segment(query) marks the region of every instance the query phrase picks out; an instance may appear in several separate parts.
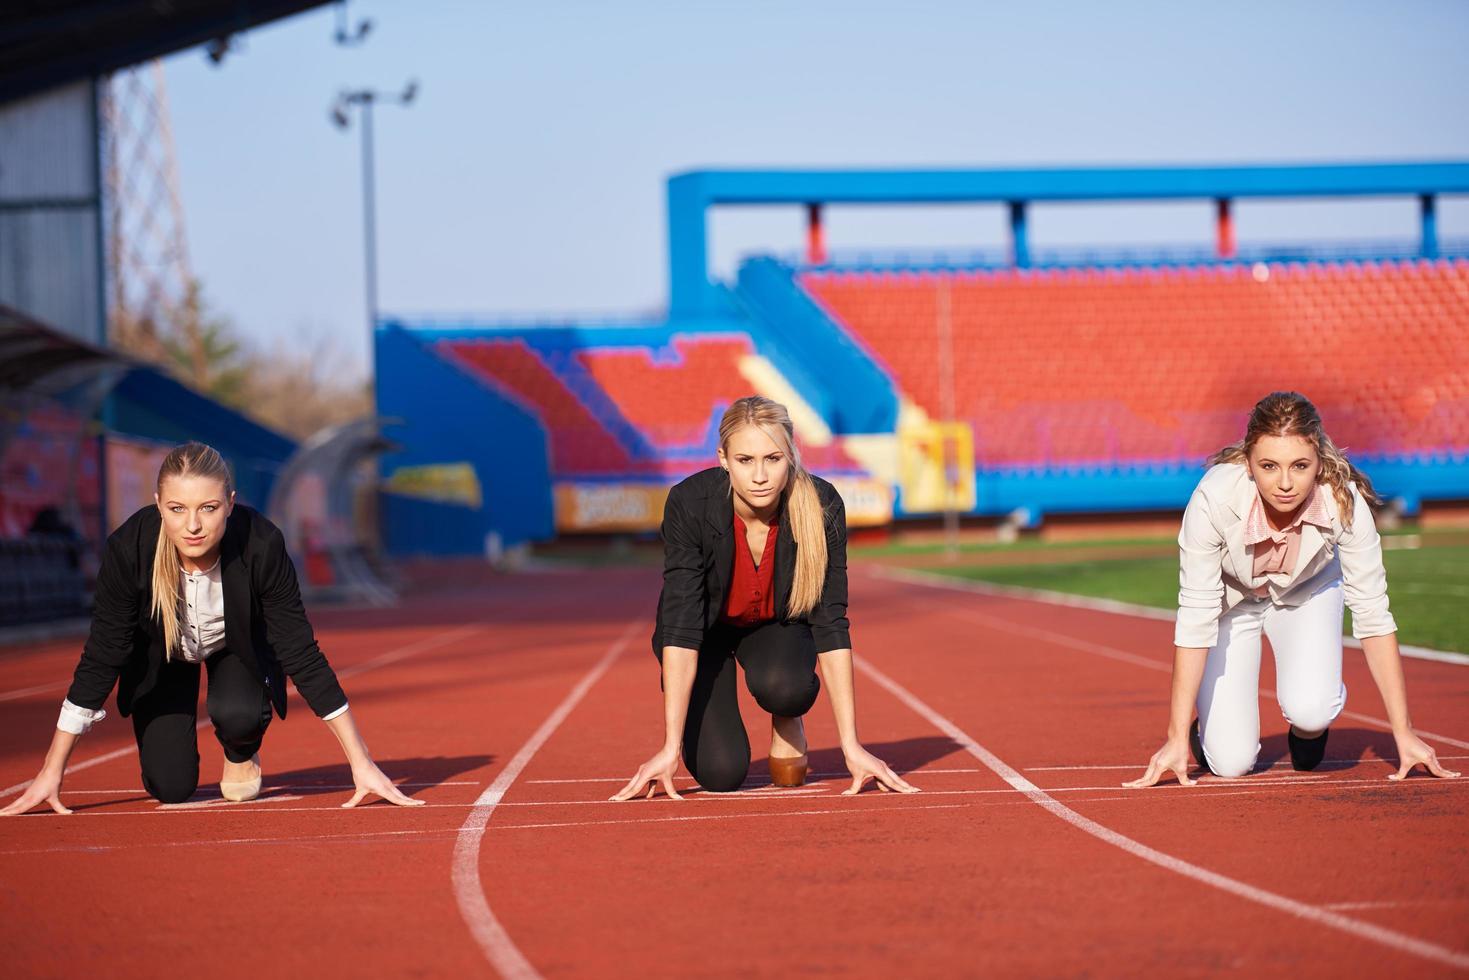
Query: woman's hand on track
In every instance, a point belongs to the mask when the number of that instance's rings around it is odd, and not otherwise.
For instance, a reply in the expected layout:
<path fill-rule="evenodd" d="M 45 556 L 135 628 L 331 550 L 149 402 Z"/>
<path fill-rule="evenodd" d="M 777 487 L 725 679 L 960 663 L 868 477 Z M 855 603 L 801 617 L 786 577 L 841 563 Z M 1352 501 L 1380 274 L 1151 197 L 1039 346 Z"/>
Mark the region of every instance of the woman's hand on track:
<path fill-rule="evenodd" d="M 673 777 L 677 770 L 680 759 L 679 749 L 663 749 L 642 765 L 628 783 L 608 801 L 624 801 L 642 793 L 645 786 L 647 790 L 646 797 L 651 800 L 660 785 L 671 799 L 680 800 L 684 799 L 673 786 Z"/>
<path fill-rule="evenodd" d="M 843 791 L 842 795 L 857 795 L 869 780 L 874 780 L 881 791 L 896 791 L 902 793 L 916 793 L 921 791 L 908 783 L 899 776 L 884 762 L 874 756 L 863 748 L 859 746 L 848 752 L 844 752 L 845 763 L 853 779 L 851 787 Z"/>
<path fill-rule="evenodd" d="M 1151 757 L 1147 770 L 1141 778 L 1121 784 L 1128 788 L 1142 788 L 1154 786 L 1168 772 L 1173 772 L 1181 786 L 1194 786 L 1197 781 L 1188 777 L 1188 768 L 1191 762 L 1189 749 L 1186 741 L 1174 741 L 1170 740 Z"/>
<path fill-rule="evenodd" d="M 411 798 L 401 792 L 375 764 L 369 761 L 360 767 L 354 766 L 352 772 L 355 788 L 352 798 L 341 806 L 345 808 L 354 808 L 370 794 L 374 794 L 395 805 L 411 807 L 424 805 L 425 801 Z"/>
<path fill-rule="evenodd" d="M 0 812 L 0 816 L 8 816 L 22 814 L 42 803 L 48 803 L 57 814 L 70 815 L 73 811 L 65 807 L 60 801 L 59 796 L 62 780 L 61 774 L 52 774 L 43 769 L 20 797 Z"/>
<path fill-rule="evenodd" d="M 1414 767 L 1421 764 L 1433 775 L 1442 778 L 1456 778 L 1460 776 L 1459 772 L 1447 770 L 1439 763 L 1435 750 L 1411 732 L 1395 737 L 1400 763 L 1398 771 L 1387 778 L 1394 780 L 1402 780 L 1407 778 Z"/>

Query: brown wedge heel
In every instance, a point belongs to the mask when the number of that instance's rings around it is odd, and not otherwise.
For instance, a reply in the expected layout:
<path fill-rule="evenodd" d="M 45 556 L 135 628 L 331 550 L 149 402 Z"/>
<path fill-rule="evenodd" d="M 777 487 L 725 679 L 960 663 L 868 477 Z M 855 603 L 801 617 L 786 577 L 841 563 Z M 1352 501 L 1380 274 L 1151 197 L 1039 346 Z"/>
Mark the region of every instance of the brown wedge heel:
<path fill-rule="evenodd" d="M 773 785 L 780 787 L 795 787 L 803 785 L 806 781 L 809 769 L 808 755 L 804 754 L 798 757 L 786 758 L 770 757 L 768 761 Z"/>

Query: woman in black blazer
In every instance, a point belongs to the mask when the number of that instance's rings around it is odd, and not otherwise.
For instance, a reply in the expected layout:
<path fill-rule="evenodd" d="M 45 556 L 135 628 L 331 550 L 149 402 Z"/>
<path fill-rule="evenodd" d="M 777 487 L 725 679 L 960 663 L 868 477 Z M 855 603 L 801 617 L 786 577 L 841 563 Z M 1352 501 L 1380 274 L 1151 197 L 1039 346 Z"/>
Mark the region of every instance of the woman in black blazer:
<path fill-rule="evenodd" d="M 303 608 L 295 574 L 280 531 L 261 514 L 235 502 L 228 466 L 215 450 L 197 442 L 172 449 L 161 466 L 154 506 L 138 511 L 108 538 L 99 575 L 91 629 L 41 771 L 22 796 L 0 813 L 9 816 L 47 802 L 57 813 L 71 813 L 58 799 L 67 761 L 78 737 L 107 715 L 101 708 L 116 684 L 120 714 L 132 717 L 145 790 L 164 804 L 188 800 L 198 785 L 197 704 L 202 664 L 208 675 L 207 710 L 226 759 L 219 787 L 226 800 L 254 799 L 262 786 L 258 751 L 274 710 L 284 719 L 287 707 L 285 678 L 288 674 L 311 709 L 329 725 L 348 757 L 356 791 L 344 806 L 353 807 L 371 793 L 400 805 L 422 805 L 401 793 L 373 762 L 348 709 L 346 696 L 318 646 Z"/>
<path fill-rule="evenodd" d="M 833 486 L 802 468 L 787 409 L 769 399 L 753 396 L 737 400 L 722 417 L 718 466 L 689 477 L 670 490 L 664 514 L 665 570 L 652 645 L 662 665 L 666 738 L 663 746 L 612 799 L 626 800 L 646 790 L 650 798 L 660 785 L 670 798 L 680 798 L 671 781 L 681 759 L 703 789 L 721 792 L 738 790 L 749 771 L 750 747 L 738 707 L 735 663 L 743 667 L 748 690 L 773 719 L 769 770 L 776 785 L 801 785 L 807 775 L 807 746 L 801 718 L 813 706 L 820 687 L 814 668 L 821 663 L 852 784 L 845 794 L 854 794 L 873 778 L 883 790 L 918 791 L 862 747 L 857 738 L 847 603 L 845 511 Z"/>

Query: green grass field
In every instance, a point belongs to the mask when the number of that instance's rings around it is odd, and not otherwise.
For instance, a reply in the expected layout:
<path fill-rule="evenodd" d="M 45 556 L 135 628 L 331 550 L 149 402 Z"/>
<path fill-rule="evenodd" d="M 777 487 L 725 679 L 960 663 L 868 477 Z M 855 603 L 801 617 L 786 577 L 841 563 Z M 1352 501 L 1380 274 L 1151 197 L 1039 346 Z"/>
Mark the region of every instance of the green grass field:
<path fill-rule="evenodd" d="M 925 570 L 975 580 L 1126 601 L 1167 609 L 1176 608 L 1178 566 L 1176 553 L 1147 557 L 1108 557 L 1108 551 L 1123 545 L 1158 545 L 1161 551 L 1172 543 L 1166 539 L 1053 543 L 1023 542 L 1013 545 L 988 545 L 963 549 L 956 564 L 924 564 Z M 1411 542 L 1409 532 L 1387 535 L 1389 547 L 1384 552 L 1389 581 L 1390 600 L 1402 643 L 1443 650 L 1469 652 L 1469 545 L 1462 544 L 1463 535 L 1417 534 L 1417 548 L 1390 547 L 1394 542 Z M 940 554 L 941 546 L 887 547 L 853 550 L 854 556 L 878 558 Z M 1035 561 L 1045 549 L 1067 551 L 1067 560 L 1049 563 Z M 1077 561 L 1076 551 L 1096 553 Z M 1007 564 L 1005 554 L 1013 552 L 1018 560 Z M 1348 613 L 1346 631 L 1351 630 Z"/>

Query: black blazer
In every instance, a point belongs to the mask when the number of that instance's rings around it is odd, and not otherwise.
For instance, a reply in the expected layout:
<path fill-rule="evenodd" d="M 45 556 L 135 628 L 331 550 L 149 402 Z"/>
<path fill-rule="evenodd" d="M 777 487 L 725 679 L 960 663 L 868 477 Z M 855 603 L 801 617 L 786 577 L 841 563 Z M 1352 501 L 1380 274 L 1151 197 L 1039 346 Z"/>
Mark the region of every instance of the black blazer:
<path fill-rule="evenodd" d="M 735 547 L 744 547 L 734 532 L 734 512 L 729 473 L 718 465 L 688 477 L 671 489 L 665 505 L 662 535 L 665 545 L 664 575 L 652 644 L 659 657 L 664 645 L 700 649 L 706 630 L 714 626 L 723 611 L 733 567 Z M 824 511 L 828 558 L 823 594 L 817 606 L 807 615 L 791 618 L 787 609 L 794 576 L 797 547 L 790 525 L 782 510 L 779 523 L 773 579 L 777 620 L 809 623 L 818 653 L 851 647 L 847 614 L 846 521 L 843 501 L 831 483 L 812 476 Z"/>
<path fill-rule="evenodd" d="M 320 648 L 303 609 L 295 571 L 279 529 L 255 510 L 237 503 L 230 514 L 220 548 L 226 644 L 268 688 L 276 712 L 284 719 L 287 705 L 283 672 L 289 675 L 312 710 L 321 717 L 345 705 L 346 697 Z M 151 613 L 151 580 L 161 517 L 156 507 L 147 507 L 135 513 L 108 538 L 99 575 L 90 631 L 67 698 L 79 707 L 98 710 L 117 683 L 120 714 L 129 715 L 135 702 L 154 687 L 165 656 L 162 626 Z"/>

